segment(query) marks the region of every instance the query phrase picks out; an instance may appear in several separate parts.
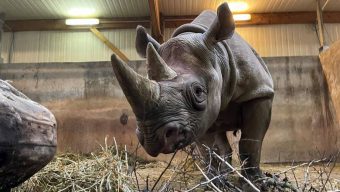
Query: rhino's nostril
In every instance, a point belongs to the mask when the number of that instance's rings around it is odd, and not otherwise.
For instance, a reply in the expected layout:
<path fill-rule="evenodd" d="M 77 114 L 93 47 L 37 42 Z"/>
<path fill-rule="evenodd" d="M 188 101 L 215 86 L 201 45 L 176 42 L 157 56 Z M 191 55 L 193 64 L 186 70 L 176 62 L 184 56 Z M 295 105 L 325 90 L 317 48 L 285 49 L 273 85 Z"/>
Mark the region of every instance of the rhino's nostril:
<path fill-rule="evenodd" d="M 176 135 L 176 129 L 174 128 L 171 128 L 167 129 L 165 134 L 166 138 L 168 138 L 174 135 L 175 133 Z"/>

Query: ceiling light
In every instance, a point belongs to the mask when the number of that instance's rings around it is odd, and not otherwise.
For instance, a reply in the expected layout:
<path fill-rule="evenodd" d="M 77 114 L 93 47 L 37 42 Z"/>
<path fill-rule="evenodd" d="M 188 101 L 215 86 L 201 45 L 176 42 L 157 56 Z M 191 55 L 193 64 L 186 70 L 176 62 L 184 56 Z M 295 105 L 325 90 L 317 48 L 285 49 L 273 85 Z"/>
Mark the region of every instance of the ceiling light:
<path fill-rule="evenodd" d="M 99 23 L 99 19 L 66 19 L 65 24 L 68 25 L 98 25 Z"/>
<path fill-rule="evenodd" d="M 248 10 L 248 4 L 245 2 L 229 2 L 228 4 L 231 11 L 234 12 L 240 12 Z"/>
<path fill-rule="evenodd" d="M 95 14 L 95 9 L 89 8 L 72 8 L 74 9 L 70 9 L 68 13 L 69 13 L 69 16 L 74 17 L 86 17 L 93 16 L 94 12 Z"/>
<path fill-rule="evenodd" d="M 235 21 L 246 21 L 251 20 L 251 14 L 233 14 L 233 17 Z"/>

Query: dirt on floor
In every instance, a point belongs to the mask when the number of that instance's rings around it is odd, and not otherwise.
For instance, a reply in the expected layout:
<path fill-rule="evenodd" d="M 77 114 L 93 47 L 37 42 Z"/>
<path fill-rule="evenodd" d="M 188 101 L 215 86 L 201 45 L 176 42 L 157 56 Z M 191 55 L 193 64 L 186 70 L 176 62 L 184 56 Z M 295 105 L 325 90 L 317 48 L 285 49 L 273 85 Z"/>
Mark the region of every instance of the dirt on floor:
<path fill-rule="evenodd" d="M 152 162 L 142 165 L 137 168 L 137 177 L 140 190 L 150 190 L 153 188 L 159 190 L 164 189 L 167 187 L 172 189 L 168 191 L 183 191 L 191 189 L 195 189 L 192 191 L 213 191 L 210 184 L 205 184 L 206 180 L 201 172 L 192 164 L 184 168 L 182 168 L 183 164 L 171 165 L 163 175 L 157 185 L 156 187 L 154 185 L 168 165 L 168 163 L 159 161 L 157 162 Z M 308 166 L 310 162 L 306 163 L 284 164 L 261 164 L 263 172 L 267 172 L 273 174 L 273 175 L 278 174 L 281 181 L 287 177 L 289 182 L 291 183 L 302 191 L 321 191 L 320 189 L 326 183 L 326 191 L 340 191 L 340 164 L 333 165 L 335 164 L 319 163 Z M 227 176 L 228 182 L 235 184 L 235 186 L 241 188 L 242 186 L 236 173 L 232 173 Z M 198 186 L 199 182 L 203 185 Z M 289 192 L 294 190 L 285 190 Z M 272 190 L 276 192 L 280 190 Z M 186 173 L 182 172 L 186 170 Z"/>
<path fill-rule="evenodd" d="M 128 151 L 134 151 L 138 142 L 135 133 L 135 120 L 132 112 L 127 102 L 119 99 L 105 98 L 96 98 L 87 100 L 75 100 L 46 103 L 43 104 L 51 109 L 56 116 L 59 124 L 58 133 L 58 147 L 59 153 L 69 152 L 86 153 L 99 149 L 104 143 L 104 138 L 111 138 L 108 142 L 109 146 L 114 143 L 112 139 L 114 136 L 119 145 L 126 146 Z M 164 186 L 179 191 L 195 188 L 195 191 L 199 190 L 211 190 L 211 184 L 203 184 L 206 180 L 196 165 L 193 161 L 188 160 L 184 163 L 185 154 L 177 154 L 175 160 L 163 175 L 155 187 L 154 186 L 162 172 L 169 165 L 164 161 L 159 160 L 170 160 L 169 156 L 164 156 L 153 159 L 146 155 L 144 150 L 139 150 L 138 155 L 151 162 L 144 162 L 139 164 L 136 171 L 137 179 L 140 189 L 160 189 Z M 290 170 L 279 175 L 282 181 L 286 176 L 290 182 L 300 188 L 306 185 L 316 188 L 321 186 L 327 183 L 327 189 L 331 191 L 336 189 L 340 189 L 340 164 L 332 168 L 332 163 L 323 162 L 323 163 L 302 164 L 298 163 L 290 164 L 262 164 L 261 166 L 264 172 L 275 174 Z M 233 173 L 228 175 L 227 179 L 238 183 L 238 178 L 237 174 Z M 125 114 L 127 117 L 126 123 L 122 122 L 121 116 Z M 239 167 L 238 163 L 234 163 L 235 167 Z M 201 182 L 201 186 L 194 188 Z M 201 165 L 201 169 L 206 168 Z M 292 169 L 295 165 L 296 168 Z"/>
<path fill-rule="evenodd" d="M 104 144 L 100 151 L 87 154 L 77 154 L 71 153 L 59 154 L 45 167 L 20 186 L 12 190 L 13 192 L 68 191 L 140 191 L 147 192 L 154 191 L 226 191 L 231 192 L 238 191 L 250 191 L 245 180 L 240 182 L 240 177 L 238 174 L 242 170 L 239 163 L 234 159 L 232 163 L 234 170 L 221 167 L 225 164 L 222 160 L 220 164 L 220 171 L 216 171 L 212 168 L 210 160 L 205 160 L 195 152 L 196 148 L 184 149 L 182 156 L 174 155 L 170 155 L 170 161 L 146 160 L 135 156 L 135 153 L 129 153 L 125 148 L 121 148 L 117 145 L 109 145 L 109 138 L 106 138 Z M 340 164 L 334 164 L 335 156 L 331 158 L 311 161 L 311 162 L 288 164 L 262 164 L 261 167 L 264 173 L 268 172 L 265 182 L 261 181 L 259 187 L 263 191 L 295 191 L 299 192 L 310 191 L 316 192 L 321 191 L 340 191 Z M 265 190 L 262 189 L 262 183 L 265 183 Z M 213 190 L 213 186 L 218 189 Z"/>

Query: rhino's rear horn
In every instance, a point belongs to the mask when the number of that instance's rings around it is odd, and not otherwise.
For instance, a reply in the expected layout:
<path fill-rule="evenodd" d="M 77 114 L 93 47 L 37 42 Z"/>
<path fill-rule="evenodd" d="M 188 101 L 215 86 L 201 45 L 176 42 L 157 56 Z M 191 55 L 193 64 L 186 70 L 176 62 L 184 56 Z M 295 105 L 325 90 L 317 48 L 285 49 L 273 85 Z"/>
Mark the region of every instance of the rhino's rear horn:
<path fill-rule="evenodd" d="M 111 61 L 114 73 L 123 91 L 135 114 L 137 118 L 142 119 L 147 111 L 153 107 L 157 102 L 159 97 L 160 91 L 159 84 L 156 82 L 148 79 L 138 74 L 125 63 L 114 54 L 111 57 Z"/>
<path fill-rule="evenodd" d="M 148 43 L 147 50 L 147 57 L 148 73 L 148 77 L 153 80 L 157 81 L 166 80 L 172 79 L 177 76 L 177 74 L 174 70 L 169 67 L 158 53 L 154 47 L 151 43 Z"/>

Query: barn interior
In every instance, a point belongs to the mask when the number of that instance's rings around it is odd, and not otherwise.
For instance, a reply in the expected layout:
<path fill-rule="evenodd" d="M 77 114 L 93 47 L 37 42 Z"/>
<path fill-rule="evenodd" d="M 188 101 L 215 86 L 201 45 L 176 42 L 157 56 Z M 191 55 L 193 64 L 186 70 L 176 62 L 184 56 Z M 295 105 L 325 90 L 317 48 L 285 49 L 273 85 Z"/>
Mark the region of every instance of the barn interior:
<path fill-rule="evenodd" d="M 119 146 L 126 146 L 128 150 L 134 151 L 138 142 L 135 132 L 136 119 L 114 75 L 110 61 L 111 54 L 115 53 L 131 67 L 140 74 L 146 75 L 147 71 L 145 60 L 138 55 L 135 49 L 136 26 L 141 25 L 160 43 L 167 41 L 175 29 L 183 24 L 191 22 L 201 11 L 209 9 L 214 10 L 223 2 L 228 2 L 234 15 L 236 30 L 259 54 L 265 61 L 273 78 L 275 90 L 271 122 L 263 144 L 261 162 L 268 163 L 304 162 L 337 153 L 340 148 L 340 129 L 339 125 L 340 113 L 339 87 L 340 35 L 340 0 L 290 0 L 286 1 L 270 0 L 227 0 L 69 0 L 0 0 L 0 79 L 7 80 L 15 87 L 31 99 L 42 104 L 52 111 L 57 121 L 57 153 L 89 153 L 99 150 L 107 138 L 110 145 L 115 139 Z M 168 160 L 172 155 L 161 155 L 157 158 L 149 157 L 141 147 L 138 154 L 143 158 L 151 160 Z M 92 19 L 92 24 L 69 23 L 70 19 Z M 237 138 L 230 136 L 230 140 L 237 142 Z"/>

